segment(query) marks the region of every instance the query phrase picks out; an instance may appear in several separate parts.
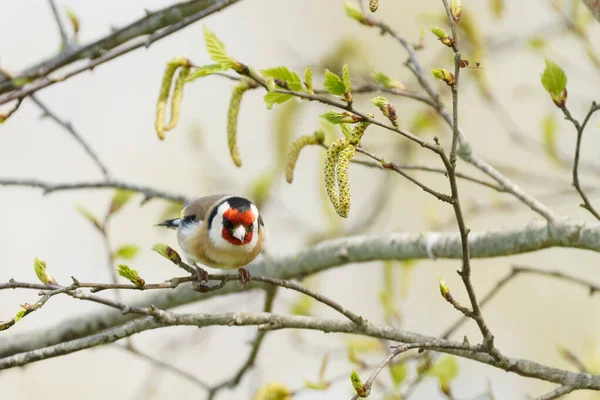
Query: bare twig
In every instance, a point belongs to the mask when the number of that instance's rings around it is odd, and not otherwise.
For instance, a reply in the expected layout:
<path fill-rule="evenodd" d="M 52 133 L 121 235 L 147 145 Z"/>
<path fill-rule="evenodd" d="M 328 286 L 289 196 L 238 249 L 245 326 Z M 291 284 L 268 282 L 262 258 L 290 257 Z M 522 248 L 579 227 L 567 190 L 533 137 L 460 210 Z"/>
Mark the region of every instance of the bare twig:
<path fill-rule="evenodd" d="M 59 31 L 60 36 L 61 40 L 62 50 L 66 49 L 69 45 L 69 40 L 67 35 L 66 30 L 58 12 L 55 2 L 55 0 L 48 0 Z"/>
<path fill-rule="evenodd" d="M 562 280 L 580 285 L 585 287 L 588 289 L 590 296 L 600 292 L 600 285 L 595 284 L 588 281 L 584 279 L 575 277 L 571 275 L 563 273 L 559 271 L 548 271 L 531 267 L 518 265 L 512 267 L 513 274 L 524 273 L 532 274 L 556 278 Z"/>
<path fill-rule="evenodd" d="M 163 369 L 173 373 L 174 375 L 182 378 L 196 385 L 204 390 L 208 390 L 209 385 L 198 378 L 192 374 L 182 369 L 176 367 L 172 365 L 157 358 L 151 356 L 145 353 L 141 352 L 134 348 L 127 346 L 115 345 L 115 347 L 134 355 L 139 358 L 144 360 Z"/>
<path fill-rule="evenodd" d="M 31 187 L 43 189 L 45 195 L 46 194 L 61 191 L 87 189 L 98 189 L 102 188 L 123 189 L 143 194 L 147 199 L 156 198 L 184 203 L 189 200 L 186 196 L 166 192 L 150 187 L 111 180 L 107 181 L 96 181 L 86 182 L 64 183 L 54 184 L 47 182 L 34 179 L 0 179 L 0 186 L 14 186 Z"/>
<path fill-rule="evenodd" d="M 559 398 L 566 394 L 573 392 L 576 388 L 571 386 L 565 385 L 557 388 L 558 389 L 553 390 L 550 392 L 536 398 L 536 400 L 551 400 Z"/>
<path fill-rule="evenodd" d="M 23 99 L 21 98 L 16 101 L 14 106 L 8 112 L 4 113 L 0 113 L 0 123 L 4 122 L 12 116 L 20 107 L 22 103 Z"/>
<path fill-rule="evenodd" d="M 110 175 L 106 166 L 99 158 L 98 156 L 91 147 L 73 127 L 71 122 L 63 120 L 54 113 L 42 102 L 33 94 L 29 96 L 36 105 L 43 111 L 44 115 L 48 117 L 64 128 L 77 141 L 98 167 L 106 180 L 110 179 Z"/>
<path fill-rule="evenodd" d="M 391 363 L 394 358 L 407 351 L 413 349 L 438 349 L 442 348 L 439 343 L 433 342 L 431 343 L 414 343 L 398 345 L 394 351 L 387 357 L 383 360 L 365 382 L 363 386 L 365 392 L 365 396 L 359 396 L 358 393 L 353 396 L 351 400 L 357 400 L 361 397 L 368 397 L 370 394 L 372 385 L 381 371 Z M 471 346 L 465 343 L 454 343 L 449 347 L 443 347 L 447 349 L 460 350 L 466 350 L 472 352 L 477 352 L 482 350 L 477 346 Z"/>
<path fill-rule="evenodd" d="M 195 22 L 240 1 L 238 0 L 193 0 L 178 3 L 155 12 L 149 12 L 142 18 L 137 20 L 122 28 L 115 30 L 108 35 L 90 43 L 70 48 L 56 56 L 46 60 L 15 75 L 15 78 L 32 79 L 37 79 L 30 84 L 20 88 L 15 87 L 10 79 L 0 79 L 0 93 L 6 93 L 0 97 L 0 105 L 9 101 L 22 98 L 44 88 L 67 79 L 141 47 L 148 47 L 153 43 Z M 50 77 L 49 74 L 61 68 L 87 57 L 93 60 L 60 76 Z M 128 43 L 139 36 L 147 36 L 132 43 Z"/>
<path fill-rule="evenodd" d="M 0 370 L 26 365 L 38 361 L 76 352 L 85 349 L 113 342 L 141 332 L 171 326 L 257 326 L 262 330 L 285 329 L 307 329 L 327 332 L 356 333 L 366 336 L 410 344 L 416 343 L 444 353 L 452 354 L 480 362 L 527 377 L 542 379 L 562 385 L 570 385 L 577 389 L 600 390 L 600 376 L 577 373 L 545 366 L 528 360 L 503 357 L 499 360 L 483 352 L 466 349 L 464 343 L 454 342 L 422 335 L 383 325 L 371 324 L 365 327 L 359 327 L 350 321 L 335 319 L 300 316 L 291 316 L 269 313 L 210 313 L 182 314 L 155 310 L 149 310 L 150 316 L 136 319 L 114 328 L 108 328 L 96 334 L 86 337 L 63 342 L 59 344 L 7 357 L 0 359 Z"/>
<path fill-rule="evenodd" d="M 328 306 L 346 317 L 351 321 L 359 326 L 365 325 L 367 321 L 358 315 L 348 310 L 336 302 L 322 295 L 300 285 L 292 281 L 264 276 L 258 276 L 252 275 L 250 280 L 290 289 L 302 293 Z M 55 294 L 71 291 L 78 288 L 90 288 L 92 292 L 97 292 L 110 289 L 114 290 L 123 289 L 135 290 L 154 289 L 172 289 L 186 282 L 194 282 L 197 278 L 194 276 L 177 277 L 160 284 L 146 284 L 142 287 L 131 284 L 105 283 L 91 283 L 81 282 L 75 279 L 73 284 L 68 287 L 66 291 L 64 290 L 56 292 Z M 42 285 L 29 283 L 19 282 L 12 280 L 7 283 L 0 284 L 0 290 L 5 289 L 25 288 L 30 289 L 54 289 L 57 287 L 50 285 Z M 209 274 L 207 279 L 226 283 L 239 280 L 238 274 Z"/>
<path fill-rule="evenodd" d="M 564 114 L 566 119 L 570 121 L 574 126 L 577 132 L 576 147 L 573 166 L 573 171 L 572 175 L 573 179 L 573 184 L 583 201 L 582 207 L 590 212 L 596 219 L 600 220 L 600 214 L 593 206 L 582 188 L 580 184 L 578 170 L 580 159 L 581 144 L 584 130 L 591 117 L 596 111 L 600 110 L 600 105 L 593 101 L 592 104 L 582 123 L 580 125 L 579 121 L 572 116 L 565 103 L 563 103 L 560 107 Z"/>

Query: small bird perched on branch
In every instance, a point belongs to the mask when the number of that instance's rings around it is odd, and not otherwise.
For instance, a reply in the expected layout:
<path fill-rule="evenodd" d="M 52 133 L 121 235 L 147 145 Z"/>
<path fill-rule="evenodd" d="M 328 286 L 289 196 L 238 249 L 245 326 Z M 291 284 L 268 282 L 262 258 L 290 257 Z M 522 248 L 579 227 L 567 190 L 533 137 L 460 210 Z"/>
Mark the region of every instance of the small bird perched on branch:
<path fill-rule="evenodd" d="M 164 221 L 156 225 L 176 229 L 178 243 L 189 263 L 197 268 L 199 282 L 208 281 L 208 273 L 197 264 L 225 270 L 238 269 L 239 281 L 244 286 L 251 280 L 250 272 L 243 267 L 247 265 L 255 259 L 262 250 L 265 238 L 265 230 L 263 220 L 256 206 L 249 200 L 245 198 L 226 194 L 217 194 L 209 196 L 197 198 L 184 205 L 179 218 Z"/>

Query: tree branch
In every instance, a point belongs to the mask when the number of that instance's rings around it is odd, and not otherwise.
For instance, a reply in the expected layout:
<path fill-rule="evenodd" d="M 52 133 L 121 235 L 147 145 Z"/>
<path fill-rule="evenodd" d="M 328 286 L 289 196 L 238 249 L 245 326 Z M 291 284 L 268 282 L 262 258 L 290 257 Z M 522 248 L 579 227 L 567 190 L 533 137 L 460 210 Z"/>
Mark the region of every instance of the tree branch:
<path fill-rule="evenodd" d="M 580 159 L 580 152 L 583 133 L 588 122 L 591 117 L 596 111 L 600 110 L 600 105 L 593 101 L 592 104 L 582 124 L 572 116 L 565 103 L 560 107 L 564 114 L 566 119 L 570 121 L 574 126 L 577 132 L 576 147 L 574 159 L 572 176 L 573 184 L 583 201 L 582 207 L 590 212 L 596 219 L 600 220 L 600 214 L 593 206 L 582 188 L 580 184 L 578 170 Z"/>
<path fill-rule="evenodd" d="M 234 313 L 214 313 L 180 314 L 155 310 L 155 316 L 138 318 L 121 326 L 106 329 L 99 333 L 86 337 L 31 351 L 0 359 L 0 370 L 26 365 L 34 362 L 68 354 L 89 348 L 113 342 L 141 332 L 169 326 L 193 326 L 197 327 L 214 326 L 258 326 L 259 330 L 304 329 L 333 333 L 359 333 L 366 336 L 408 344 L 417 343 L 437 346 L 438 351 L 455 355 L 490 365 L 500 369 L 526 377 L 541 379 L 577 389 L 585 389 L 600 390 L 600 376 L 567 371 L 545 366 L 528 360 L 503 357 L 499 360 L 487 354 L 471 349 L 459 350 L 464 344 L 431 337 L 387 326 L 368 324 L 364 327 L 359 327 L 350 321 L 334 319 L 299 316 L 290 316 L 268 313 L 251 314 L 246 312 Z"/>
<path fill-rule="evenodd" d="M 49 2 L 56 24 L 58 28 L 61 40 L 61 45 L 62 49 L 67 49 L 69 45 L 68 34 L 67 36 L 66 30 L 63 24 L 58 11 L 54 0 L 49 0 Z"/>
<path fill-rule="evenodd" d="M 153 43 L 197 21 L 238 2 L 240 0 L 189 0 L 152 12 L 122 28 L 115 30 L 108 35 L 90 43 L 70 48 L 54 57 L 43 61 L 15 75 L 13 79 L 0 78 L 0 94 L 6 93 L 0 97 L 0 105 L 15 99 L 20 99 L 52 84 L 63 81 L 69 78 L 141 47 L 148 47 Z M 49 74 L 61 68 L 87 58 L 94 60 L 61 76 L 49 77 Z M 23 87 L 18 87 L 13 84 L 14 79 L 22 79 L 35 81 Z M 139 40 L 128 44 L 131 40 L 146 35 L 146 39 Z"/>
<path fill-rule="evenodd" d="M 90 146 L 77 131 L 73 128 L 72 123 L 62 120 L 54 113 L 42 102 L 35 96 L 31 94 L 30 99 L 43 111 L 44 115 L 48 117 L 54 121 L 68 132 L 70 133 L 73 138 L 77 141 L 100 170 L 107 181 L 110 177 L 107 166 L 100 160 L 98 156 Z"/>
<path fill-rule="evenodd" d="M 150 187 L 111 180 L 105 181 L 97 181 L 53 184 L 47 182 L 34 179 L 0 179 L 0 186 L 17 186 L 38 188 L 43 189 L 43 193 L 47 194 L 60 191 L 64 191 L 86 189 L 99 189 L 104 188 L 119 189 L 123 189 L 143 194 L 148 199 L 156 198 L 184 203 L 188 201 L 189 197 L 170 193 Z"/>
<path fill-rule="evenodd" d="M 556 389 L 537 398 L 535 399 L 538 400 L 551 400 L 556 399 L 564 395 L 572 392 L 578 388 L 566 385 L 563 386 L 561 386 Z"/>
<path fill-rule="evenodd" d="M 267 276 L 280 279 L 291 279 L 304 277 L 345 264 L 381 260 L 427 259 L 431 258 L 462 259 L 460 235 L 456 233 L 392 233 L 346 237 L 322 242 L 315 246 L 286 254 L 272 255 L 258 259 L 249 268 L 253 275 Z M 600 252 L 600 225 L 592 225 L 580 222 L 565 220 L 549 226 L 545 221 L 536 221 L 512 230 L 471 232 L 469 244 L 472 258 L 486 258 L 522 254 L 554 247 L 578 248 Z M 131 320 L 135 316 L 104 310 L 75 318 L 62 320 L 50 328 L 41 332 L 22 333 L 17 337 L 5 337 L 0 343 L 0 357 L 27 351 L 59 343 L 68 338 L 79 338 Z M 161 309 L 167 309 L 218 296 L 241 292 L 237 285 L 224 288 L 216 292 L 203 294 L 194 291 L 187 287 L 140 296 L 135 304 L 141 306 L 152 304 Z M 266 288 L 263 283 L 252 284 L 252 289 Z"/>

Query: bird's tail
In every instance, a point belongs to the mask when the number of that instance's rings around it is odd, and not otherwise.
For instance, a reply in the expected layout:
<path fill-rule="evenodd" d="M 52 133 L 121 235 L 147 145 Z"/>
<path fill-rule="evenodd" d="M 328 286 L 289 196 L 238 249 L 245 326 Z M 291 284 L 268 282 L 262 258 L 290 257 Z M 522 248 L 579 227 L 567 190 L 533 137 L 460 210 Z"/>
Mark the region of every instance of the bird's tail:
<path fill-rule="evenodd" d="M 175 229 L 179 226 L 180 226 L 182 221 L 181 218 L 178 218 L 174 219 L 166 220 L 155 225 L 158 226 L 163 226 L 171 229 Z"/>

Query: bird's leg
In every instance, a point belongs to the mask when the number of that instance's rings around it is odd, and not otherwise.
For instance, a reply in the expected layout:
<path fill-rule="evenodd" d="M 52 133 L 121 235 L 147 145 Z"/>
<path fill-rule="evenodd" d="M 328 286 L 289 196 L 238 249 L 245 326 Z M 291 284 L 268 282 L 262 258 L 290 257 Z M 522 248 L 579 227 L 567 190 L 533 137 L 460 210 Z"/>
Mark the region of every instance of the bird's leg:
<path fill-rule="evenodd" d="M 208 282 L 208 272 L 202 268 L 200 267 L 195 263 L 191 264 L 194 266 L 195 270 L 195 277 L 196 279 L 194 283 L 193 281 L 193 287 L 196 291 L 203 292 L 207 292 L 209 288 L 207 285 L 204 285 L 205 282 Z"/>
<path fill-rule="evenodd" d="M 197 265 L 195 265 L 196 271 L 196 278 L 198 283 L 201 283 L 208 282 L 209 278 L 209 276 L 208 272 Z"/>
<path fill-rule="evenodd" d="M 251 275 L 249 271 L 244 268 L 240 268 L 239 270 L 238 268 L 238 278 L 240 283 L 242 287 L 245 287 L 251 280 Z"/>

